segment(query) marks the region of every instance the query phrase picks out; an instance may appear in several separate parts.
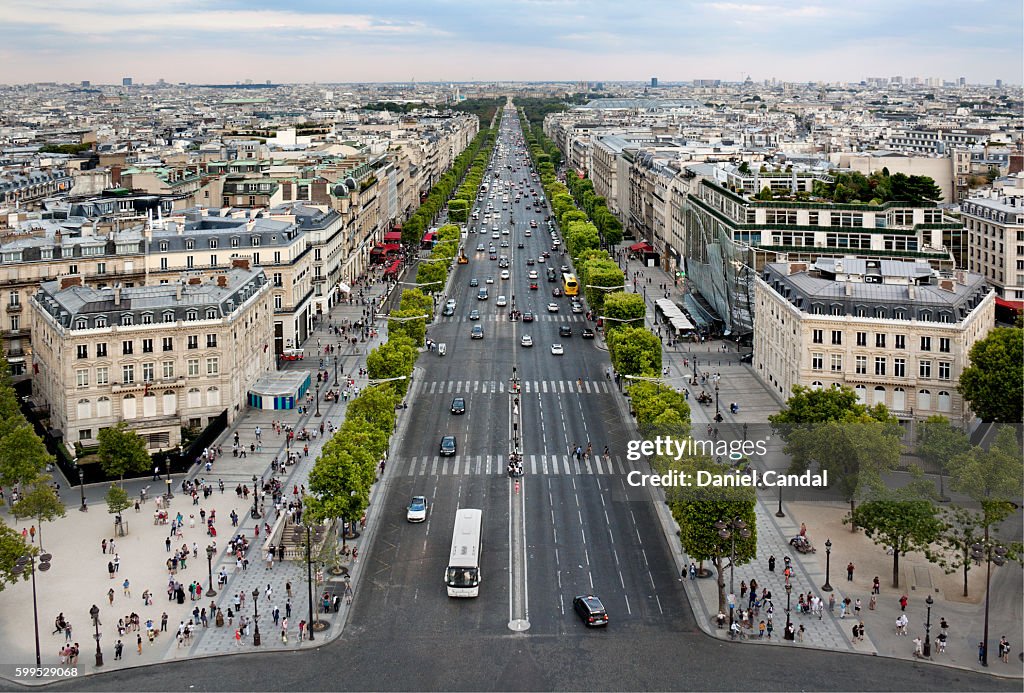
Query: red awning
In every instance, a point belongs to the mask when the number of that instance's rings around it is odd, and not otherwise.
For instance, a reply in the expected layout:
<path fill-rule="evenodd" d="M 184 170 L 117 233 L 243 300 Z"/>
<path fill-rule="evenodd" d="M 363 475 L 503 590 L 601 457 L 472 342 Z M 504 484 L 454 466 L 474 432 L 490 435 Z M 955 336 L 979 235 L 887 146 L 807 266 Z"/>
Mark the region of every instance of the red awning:
<path fill-rule="evenodd" d="M 643 251 L 644 252 L 653 252 L 653 248 L 647 241 L 643 241 L 634 244 L 630 246 L 630 250 L 637 252 Z"/>
<path fill-rule="evenodd" d="M 1024 301 L 1011 301 L 997 296 L 995 299 L 997 305 L 1006 308 L 1017 311 L 1024 311 Z"/>
<path fill-rule="evenodd" d="M 384 242 L 394 242 L 401 243 L 402 239 L 402 235 L 401 231 L 392 231 L 384 234 Z"/>
<path fill-rule="evenodd" d="M 396 260 L 392 261 L 385 271 L 385 274 L 393 274 L 398 272 L 401 262 L 402 261 L 396 259 Z"/>
<path fill-rule="evenodd" d="M 374 254 L 398 252 L 401 250 L 401 245 L 397 243 L 379 243 L 370 251 Z"/>

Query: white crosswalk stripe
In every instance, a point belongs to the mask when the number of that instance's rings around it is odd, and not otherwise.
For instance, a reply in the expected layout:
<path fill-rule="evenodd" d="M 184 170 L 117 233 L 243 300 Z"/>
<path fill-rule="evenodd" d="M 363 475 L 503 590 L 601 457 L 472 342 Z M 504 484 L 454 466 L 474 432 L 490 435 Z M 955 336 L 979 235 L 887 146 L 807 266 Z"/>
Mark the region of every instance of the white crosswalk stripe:
<path fill-rule="evenodd" d="M 606 381 L 584 380 L 582 388 L 576 380 L 540 381 L 525 380 L 520 383 L 524 394 L 596 394 L 613 392 L 612 387 Z M 487 381 L 431 381 L 428 386 L 424 382 L 425 394 L 442 395 L 465 396 L 473 393 L 491 395 L 509 392 L 506 388 L 507 382 L 503 380 L 491 380 Z"/>
<path fill-rule="evenodd" d="M 400 473 L 405 476 L 478 476 L 505 475 L 506 471 L 503 455 L 460 455 L 452 457 L 428 456 L 409 458 L 407 465 L 399 465 Z M 560 455 L 532 454 L 527 456 L 528 464 L 525 469 L 527 474 L 536 475 L 624 475 L 637 468 L 636 464 L 617 456 L 608 461 L 598 456 L 587 460 L 577 460 L 571 455 Z"/>

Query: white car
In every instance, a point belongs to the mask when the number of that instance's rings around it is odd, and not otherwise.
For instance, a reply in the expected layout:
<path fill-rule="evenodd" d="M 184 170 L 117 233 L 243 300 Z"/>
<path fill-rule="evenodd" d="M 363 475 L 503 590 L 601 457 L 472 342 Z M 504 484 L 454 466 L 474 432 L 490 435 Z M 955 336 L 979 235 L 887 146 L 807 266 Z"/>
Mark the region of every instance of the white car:
<path fill-rule="evenodd" d="M 493 276 L 488 276 L 485 281 L 488 284 L 492 284 L 494 283 L 494 279 Z"/>
<path fill-rule="evenodd" d="M 524 334 L 521 338 L 521 347 L 533 347 L 533 341 L 531 336 Z"/>
<path fill-rule="evenodd" d="M 496 300 L 496 306 L 503 307 L 507 305 L 507 298 L 503 295 L 499 295 Z"/>
<path fill-rule="evenodd" d="M 407 508 L 407 521 L 414 523 L 424 522 L 426 520 L 429 506 L 427 499 L 423 496 L 413 496 Z"/>
<path fill-rule="evenodd" d="M 535 270 L 530 270 L 528 276 L 529 279 L 538 279 L 538 272 Z"/>
<path fill-rule="evenodd" d="M 507 269 L 503 269 L 500 276 L 502 280 L 508 280 L 510 277 L 510 271 Z"/>
<path fill-rule="evenodd" d="M 564 351 L 563 347 L 560 343 L 556 343 L 551 345 L 551 353 L 554 355 L 563 355 Z"/>
<path fill-rule="evenodd" d="M 546 262 L 546 258 L 542 255 L 537 258 L 537 262 L 540 263 L 544 263 Z"/>
<path fill-rule="evenodd" d="M 571 313 L 580 313 L 584 312 L 582 304 L 578 302 L 573 302 L 571 305 Z"/>
<path fill-rule="evenodd" d="M 556 313 L 559 311 L 559 307 L 557 303 L 551 302 L 547 306 L 547 311 L 550 313 Z"/>
<path fill-rule="evenodd" d="M 501 231 L 502 235 L 506 235 L 506 236 L 510 234 L 510 232 L 508 228 L 506 228 Z"/>

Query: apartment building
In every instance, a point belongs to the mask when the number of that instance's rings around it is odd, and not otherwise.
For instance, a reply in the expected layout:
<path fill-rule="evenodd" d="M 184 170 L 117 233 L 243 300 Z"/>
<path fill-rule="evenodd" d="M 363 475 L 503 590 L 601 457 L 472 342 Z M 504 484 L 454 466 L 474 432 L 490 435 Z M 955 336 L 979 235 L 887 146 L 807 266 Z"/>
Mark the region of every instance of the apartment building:
<path fill-rule="evenodd" d="M 817 388 L 844 386 L 853 388 L 862 404 L 883 404 L 903 421 L 916 421 L 938 413 L 965 424 L 974 417 L 956 387 L 961 373 L 968 363 L 972 344 L 985 337 L 994 324 L 995 295 L 981 275 L 966 272 L 940 273 L 926 262 L 846 257 L 819 259 L 813 263 L 769 263 L 755 279 L 754 373 L 783 401 L 796 385 Z"/>
<path fill-rule="evenodd" d="M 70 192 L 74 184 L 74 179 L 69 171 L 63 168 L 40 168 L 12 167 L 0 171 L 0 207 L 7 208 L 35 209 L 43 199 L 51 196 Z"/>
<path fill-rule="evenodd" d="M 960 206 L 962 218 L 968 234 L 968 269 L 985 277 L 1001 298 L 1012 301 L 1024 301 L 1024 174 L 1017 174 L 1021 188 L 1003 188 L 1011 194 L 973 197 L 962 202 Z"/>
<path fill-rule="evenodd" d="M 50 427 L 61 432 L 68 443 L 96 444 L 99 431 L 124 420 L 145 439 L 150 450 L 171 449 L 181 443 L 181 428 L 201 428 L 226 411 L 231 422 L 245 405 L 248 388 L 263 374 L 274 369 L 271 287 L 262 269 L 252 269 L 241 259 L 231 268 L 180 277 L 172 283 L 128 288 L 111 287 L 100 289 L 84 286 L 76 275 L 42 283 L 29 302 L 30 321 L 35 336 L 33 398 L 49 410 Z"/>

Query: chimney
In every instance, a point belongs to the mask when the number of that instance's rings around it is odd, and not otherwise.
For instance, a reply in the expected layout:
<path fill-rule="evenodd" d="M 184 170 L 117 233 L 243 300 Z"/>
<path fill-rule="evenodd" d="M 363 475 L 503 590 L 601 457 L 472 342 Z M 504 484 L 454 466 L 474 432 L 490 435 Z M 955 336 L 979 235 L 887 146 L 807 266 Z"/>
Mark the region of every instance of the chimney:
<path fill-rule="evenodd" d="M 180 282 L 176 284 L 176 296 L 175 294 L 176 301 L 180 302 L 182 300 L 183 290 L 183 286 Z"/>
<path fill-rule="evenodd" d="M 227 286 L 227 279 L 226 275 L 221 274 L 216 277 L 216 282 L 217 286 L 223 288 Z"/>
<path fill-rule="evenodd" d="M 238 268 L 246 270 L 250 270 L 250 262 L 249 258 L 243 258 L 232 258 L 232 268 Z"/>
<path fill-rule="evenodd" d="M 64 290 L 73 286 L 82 286 L 82 279 L 80 275 L 73 275 L 61 277 L 60 284 L 60 290 Z"/>
<path fill-rule="evenodd" d="M 121 303 L 121 289 L 120 284 L 116 284 L 113 290 L 113 297 L 115 307 L 120 307 Z"/>
<path fill-rule="evenodd" d="M 200 285 L 202 282 L 202 278 L 197 276 L 194 276 L 189 278 L 188 283 L 190 285 Z"/>
<path fill-rule="evenodd" d="M 955 293 L 955 285 L 953 280 L 947 279 L 943 279 L 939 281 L 938 286 L 940 289 L 951 293 Z"/>

